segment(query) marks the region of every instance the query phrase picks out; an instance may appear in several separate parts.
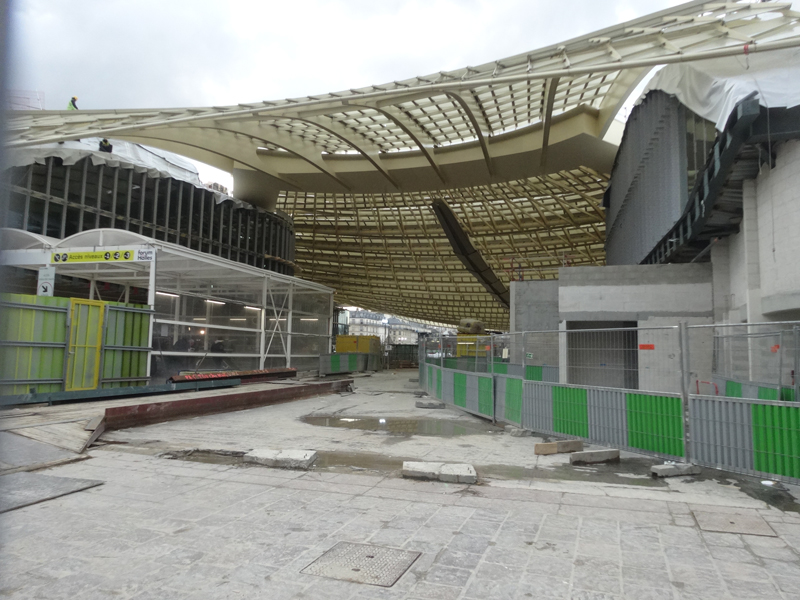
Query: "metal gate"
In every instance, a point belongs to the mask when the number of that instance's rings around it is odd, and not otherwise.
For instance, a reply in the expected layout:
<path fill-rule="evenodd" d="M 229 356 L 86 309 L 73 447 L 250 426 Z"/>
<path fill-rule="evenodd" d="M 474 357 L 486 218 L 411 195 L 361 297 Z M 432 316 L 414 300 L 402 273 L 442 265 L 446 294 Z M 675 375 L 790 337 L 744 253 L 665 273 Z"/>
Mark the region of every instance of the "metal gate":
<path fill-rule="evenodd" d="M 104 302 L 100 301 L 71 298 L 70 303 L 69 321 L 67 325 L 69 330 L 69 340 L 65 387 L 66 391 L 90 390 L 98 387 L 103 330 Z"/>

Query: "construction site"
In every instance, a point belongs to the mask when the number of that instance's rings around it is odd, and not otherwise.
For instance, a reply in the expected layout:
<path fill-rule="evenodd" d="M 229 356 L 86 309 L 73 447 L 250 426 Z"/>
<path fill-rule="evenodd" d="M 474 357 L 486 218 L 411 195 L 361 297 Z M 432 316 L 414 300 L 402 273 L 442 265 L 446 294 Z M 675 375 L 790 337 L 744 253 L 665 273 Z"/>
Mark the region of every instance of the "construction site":
<path fill-rule="evenodd" d="M 399 600 L 800 598 L 800 41 L 800 13 L 790 3 L 696 0 L 556 44 L 480 65 L 330 94 L 208 108 L 46 110 L 13 94 L 6 124 L 0 264 L 0 595 L 17 599 L 395 598 Z M 194 160 L 232 174 L 233 189 L 203 183 Z"/>

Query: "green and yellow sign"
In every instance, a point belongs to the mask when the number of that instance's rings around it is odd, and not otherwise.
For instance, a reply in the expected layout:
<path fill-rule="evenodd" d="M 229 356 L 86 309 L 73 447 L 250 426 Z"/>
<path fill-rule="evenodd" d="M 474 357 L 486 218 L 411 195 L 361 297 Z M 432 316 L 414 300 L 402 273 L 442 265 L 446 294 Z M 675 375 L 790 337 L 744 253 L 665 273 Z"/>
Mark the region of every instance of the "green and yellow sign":
<path fill-rule="evenodd" d="M 94 263 L 131 262 L 151 262 L 154 260 L 155 250 L 149 249 L 120 249 L 118 250 L 83 252 L 55 252 L 51 253 L 50 264 Z"/>

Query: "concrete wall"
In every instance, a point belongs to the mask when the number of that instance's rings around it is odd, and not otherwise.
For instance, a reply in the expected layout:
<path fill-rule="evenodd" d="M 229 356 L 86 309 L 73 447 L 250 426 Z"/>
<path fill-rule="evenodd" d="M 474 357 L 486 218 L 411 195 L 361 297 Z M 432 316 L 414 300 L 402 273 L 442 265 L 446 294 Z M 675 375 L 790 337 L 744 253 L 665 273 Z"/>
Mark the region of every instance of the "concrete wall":
<path fill-rule="evenodd" d="M 792 312 L 791 318 L 800 318 L 800 142 L 793 140 L 780 145 L 777 150 L 776 167 L 771 170 L 765 168 L 756 180 L 757 212 L 757 235 L 760 264 L 761 312 L 771 318 L 788 318 L 789 314 L 778 315 L 774 313 Z"/>
<path fill-rule="evenodd" d="M 510 297 L 511 301 L 510 314 L 510 324 L 512 332 L 525 331 L 553 331 L 558 329 L 559 323 L 559 280 L 539 280 L 537 281 L 512 281 L 510 285 Z"/>
<path fill-rule="evenodd" d="M 688 317 L 713 317 L 712 269 L 710 264 L 668 264 L 664 265 L 637 265 L 594 267 L 569 267 L 559 269 L 560 286 L 558 291 L 559 319 L 565 321 L 640 321 L 652 317 L 674 317 L 675 322 Z"/>
<path fill-rule="evenodd" d="M 711 257 L 714 273 L 714 315 L 716 321 L 730 323 L 775 321 L 800 319 L 800 187 L 800 141 L 788 141 L 777 146 L 775 169 L 770 169 L 765 165 L 755 181 L 745 181 L 743 187 L 743 215 L 739 233 L 719 242 L 712 248 Z"/>

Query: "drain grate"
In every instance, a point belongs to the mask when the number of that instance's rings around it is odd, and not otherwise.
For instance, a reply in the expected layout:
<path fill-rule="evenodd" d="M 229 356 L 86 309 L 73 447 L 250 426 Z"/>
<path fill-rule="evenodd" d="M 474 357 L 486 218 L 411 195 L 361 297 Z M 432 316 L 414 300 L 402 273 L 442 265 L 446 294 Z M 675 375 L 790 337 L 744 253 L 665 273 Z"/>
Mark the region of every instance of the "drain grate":
<path fill-rule="evenodd" d="M 411 566 L 421 553 L 365 544 L 339 542 L 324 554 L 301 571 L 303 573 L 347 581 L 386 587 L 391 587 Z"/>

